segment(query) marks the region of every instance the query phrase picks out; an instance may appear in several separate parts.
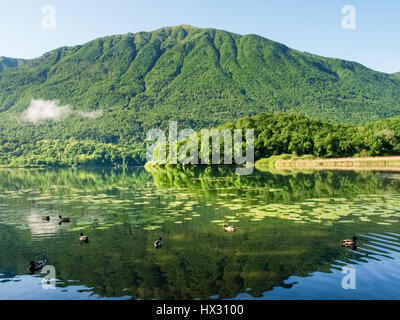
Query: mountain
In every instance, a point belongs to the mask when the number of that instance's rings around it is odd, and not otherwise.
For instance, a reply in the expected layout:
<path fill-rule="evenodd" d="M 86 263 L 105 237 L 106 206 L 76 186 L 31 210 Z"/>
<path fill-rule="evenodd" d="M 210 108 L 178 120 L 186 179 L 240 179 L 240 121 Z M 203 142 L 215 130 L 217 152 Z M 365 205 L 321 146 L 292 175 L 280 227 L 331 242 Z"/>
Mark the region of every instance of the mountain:
<path fill-rule="evenodd" d="M 291 111 L 316 119 L 359 124 L 400 114 L 400 77 L 374 71 L 354 62 L 322 57 L 288 48 L 284 45 L 256 35 L 240 35 L 213 29 L 201 29 L 189 26 L 165 27 L 155 31 L 104 37 L 79 46 L 58 48 L 38 58 L 18 63 L 14 60 L 0 60 L 3 66 L 0 75 L 0 139 L 28 142 L 71 139 L 123 144 L 141 143 L 148 128 L 166 128 L 169 120 L 177 120 L 180 127 L 205 128 L 262 112 Z"/>
<path fill-rule="evenodd" d="M 20 66 L 26 63 L 29 60 L 23 59 L 19 59 L 4 57 L 0 57 L 0 72 L 6 69 L 19 67 Z"/>

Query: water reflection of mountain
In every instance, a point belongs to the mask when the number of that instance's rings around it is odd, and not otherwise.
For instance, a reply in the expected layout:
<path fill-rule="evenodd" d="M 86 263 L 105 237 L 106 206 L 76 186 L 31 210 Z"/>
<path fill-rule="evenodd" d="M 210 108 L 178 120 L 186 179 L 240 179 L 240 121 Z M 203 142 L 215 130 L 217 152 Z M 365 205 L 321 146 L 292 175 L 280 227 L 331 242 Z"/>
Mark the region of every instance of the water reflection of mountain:
<path fill-rule="evenodd" d="M 121 169 L 102 168 L 66 169 L 0 169 L 0 191 L 17 192 L 22 193 L 27 192 L 33 187 L 37 190 L 41 187 L 47 191 L 60 192 L 72 192 L 78 190 L 117 189 L 123 187 L 134 189 L 145 186 L 153 180 L 158 188 L 183 188 L 195 190 L 203 190 L 244 189 L 261 188 L 282 189 L 281 196 L 279 192 L 274 192 L 275 196 L 283 197 L 283 193 L 293 199 L 314 196 L 349 196 L 361 194 L 373 194 L 383 190 L 390 192 L 400 189 L 400 180 L 396 174 L 373 172 L 360 172 L 321 171 L 317 172 L 284 174 L 255 171 L 252 175 L 246 176 L 236 175 L 234 169 L 226 167 L 211 167 L 199 168 L 152 168 L 147 172 L 141 168 Z"/>
<path fill-rule="evenodd" d="M 248 219 L 241 219 L 237 233 L 225 233 L 220 225 L 209 222 L 231 214 L 228 209 L 212 202 L 217 196 L 228 192 L 234 194 L 233 198 L 259 196 L 261 192 L 268 201 L 284 204 L 314 198 L 333 198 L 356 199 L 360 195 L 380 196 L 379 201 L 387 206 L 387 195 L 398 194 L 400 181 L 377 173 L 329 172 L 289 175 L 258 173 L 248 177 L 238 176 L 225 167 L 199 170 L 181 170 L 171 169 L 146 172 L 142 169 L 122 170 L 82 170 L 72 169 L 50 170 L 0 170 L 0 201 L 2 212 L 0 219 L 0 271 L 3 279 L 26 273 L 26 265 L 29 259 L 46 257 L 56 268 L 57 276 L 68 287 L 72 279 L 76 285 L 83 285 L 102 297 L 115 297 L 130 296 L 135 299 L 183 299 L 208 298 L 213 295 L 223 298 L 231 298 L 245 292 L 257 298 L 276 287 L 292 287 L 284 281 L 292 276 L 305 277 L 314 272 L 328 273 L 344 264 L 357 264 L 372 259 L 391 260 L 398 247 L 398 223 L 378 225 L 372 216 L 369 221 L 358 220 L 348 224 L 334 221 L 329 225 L 308 222 L 299 224 L 297 220 L 270 218 L 256 223 Z M 154 232 L 142 228 L 150 222 L 141 219 L 146 217 L 150 220 L 159 219 L 153 211 L 163 211 L 169 202 L 158 194 L 160 190 L 168 194 L 188 193 L 190 202 L 199 196 L 198 206 L 191 209 L 200 215 L 190 220 L 183 220 L 188 215 L 180 213 L 173 219 L 165 219 Z M 52 216 L 71 214 L 72 223 L 58 227 L 57 221 L 40 222 L 38 217 L 48 211 Z M 356 252 L 339 246 L 340 240 L 356 234 L 361 235 L 360 246 Z M 81 245 L 77 238 L 81 229 L 90 236 L 89 246 Z M 154 250 L 153 241 L 161 234 L 166 244 L 161 250 Z M 155 200 L 143 201 L 143 191 L 156 194 Z M 385 237 L 372 235 L 372 233 L 389 235 L 388 231 L 394 233 L 388 243 Z M 131 212 L 131 203 L 144 203 Z M 27 228 L 20 226 L 28 220 Z"/>
<path fill-rule="evenodd" d="M 247 176 L 242 176 L 236 175 L 234 169 L 226 167 L 168 168 L 163 168 L 151 167 L 153 168 L 145 168 L 152 174 L 154 182 L 159 188 L 186 188 L 192 190 L 211 191 L 228 189 L 247 189 L 250 194 L 252 189 L 263 188 L 267 190 L 275 190 L 271 195 L 278 200 L 291 200 L 306 199 L 312 197 L 352 197 L 362 194 L 373 194 L 387 192 L 391 192 L 400 190 L 400 181 L 396 174 L 373 172 L 361 172 L 349 171 L 345 172 L 337 171 L 329 171 L 281 173 L 275 173 L 256 171 L 251 175 Z"/>
<path fill-rule="evenodd" d="M 0 168 L 0 191 L 28 192 L 32 188 L 39 190 L 41 188 L 47 191 L 60 192 L 67 187 L 66 191 L 73 192 L 77 190 L 94 190 L 104 188 L 111 189 L 121 187 L 121 186 L 134 188 L 141 187 L 150 181 L 151 175 L 141 168 L 122 169 L 106 168 L 63 168 L 59 169 L 55 168 L 35 169 L 8 169 Z"/>
<path fill-rule="evenodd" d="M 26 274 L 26 263 L 33 254 L 46 256 L 56 268 L 58 278 L 65 281 L 67 286 L 69 280 L 79 280 L 78 284 L 82 284 L 92 289 L 94 293 L 106 297 L 130 296 L 134 298 L 183 299 L 208 298 L 213 294 L 218 294 L 220 298 L 231 298 L 242 292 L 246 292 L 255 297 L 259 296 L 277 286 L 289 287 L 283 281 L 293 275 L 304 277 L 315 271 L 330 273 L 332 266 L 366 262 L 364 258 L 377 259 L 390 257 L 390 251 L 375 243 L 373 239 L 362 237 L 362 246 L 357 252 L 341 248 L 338 244 L 336 230 L 326 230 L 322 232 L 308 225 L 295 225 L 289 222 L 283 223 L 279 222 L 267 228 L 261 226 L 256 230 L 240 232 L 234 235 L 170 225 L 163 233 L 166 244 L 161 250 L 154 250 L 152 246 L 154 234 L 137 229 L 128 235 L 126 226 L 91 233 L 91 243 L 87 246 L 81 246 L 76 239 L 76 233 L 66 235 L 61 239 L 54 239 L 50 245 L 46 239 L 32 243 L 27 232 L 16 232 L 10 227 L 0 233 L 13 236 L 0 242 L 0 258 L 1 272 L 8 269 L 8 274 Z M 350 235 L 353 230 L 342 230 Z"/>
<path fill-rule="evenodd" d="M 348 250 L 346 255 L 343 260 L 338 259 L 331 266 L 331 272 L 327 273 L 316 271 L 305 277 L 292 276 L 285 282 L 290 286 L 290 290 L 286 290 L 286 286 L 276 287 L 272 290 L 264 292 L 261 297 L 253 297 L 245 292 L 240 293 L 233 299 L 329 299 L 336 299 L 347 300 L 352 299 L 385 300 L 392 299 L 398 300 L 400 295 L 400 275 L 398 271 L 400 264 L 400 234 L 396 233 L 387 232 L 383 233 L 368 233 L 360 235 L 360 243 L 357 250 Z M 344 290 L 342 286 L 342 281 L 345 275 L 342 271 L 347 269 L 343 267 L 354 269 L 354 282 L 355 290 Z"/>

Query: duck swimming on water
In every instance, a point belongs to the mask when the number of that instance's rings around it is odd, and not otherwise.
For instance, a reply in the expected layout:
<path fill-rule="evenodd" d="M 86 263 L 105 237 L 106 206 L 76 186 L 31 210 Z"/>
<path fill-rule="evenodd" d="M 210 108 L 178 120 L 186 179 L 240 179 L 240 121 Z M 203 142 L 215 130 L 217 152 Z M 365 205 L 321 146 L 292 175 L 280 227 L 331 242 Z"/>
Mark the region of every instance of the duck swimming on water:
<path fill-rule="evenodd" d="M 34 261 L 33 260 L 29 262 L 28 266 L 28 270 L 32 273 L 41 269 L 45 266 L 46 262 L 46 259 L 39 261 L 36 262 Z"/>
<path fill-rule="evenodd" d="M 341 241 L 341 245 L 345 247 L 355 247 L 357 246 L 357 242 L 358 238 L 355 236 L 351 239 L 346 239 Z"/>
<path fill-rule="evenodd" d="M 70 222 L 70 218 L 63 218 L 60 214 L 59 219 L 60 219 L 59 223 L 61 226 L 62 223 L 66 223 Z"/>
<path fill-rule="evenodd" d="M 88 243 L 89 241 L 88 236 L 83 234 L 84 233 L 80 233 L 80 240 L 81 242 L 85 242 Z"/>
<path fill-rule="evenodd" d="M 236 227 L 234 226 L 229 226 L 225 224 L 224 225 L 224 230 L 229 232 L 233 232 L 236 231 Z"/>
<path fill-rule="evenodd" d="M 50 221 L 50 216 L 42 216 L 42 220 L 46 221 Z"/>
<path fill-rule="evenodd" d="M 162 248 L 160 247 L 164 244 L 163 243 L 161 236 L 159 239 L 154 242 L 154 246 L 156 250 L 157 249 Z"/>

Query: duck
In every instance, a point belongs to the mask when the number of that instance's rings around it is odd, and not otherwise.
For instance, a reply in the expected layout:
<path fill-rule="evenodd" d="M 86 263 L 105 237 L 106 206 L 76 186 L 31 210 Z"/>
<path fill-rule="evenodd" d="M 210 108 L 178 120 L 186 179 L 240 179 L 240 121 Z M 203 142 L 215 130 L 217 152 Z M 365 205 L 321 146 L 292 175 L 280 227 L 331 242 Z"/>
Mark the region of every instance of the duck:
<path fill-rule="evenodd" d="M 233 232 L 236 231 L 236 227 L 234 226 L 229 226 L 225 224 L 224 225 L 224 230 L 229 232 Z"/>
<path fill-rule="evenodd" d="M 85 242 L 88 243 L 89 241 L 88 236 L 83 234 L 84 233 L 80 233 L 80 240 L 81 242 Z"/>
<path fill-rule="evenodd" d="M 34 261 L 33 260 L 29 262 L 28 267 L 28 268 L 30 272 L 34 272 L 39 270 L 43 268 L 44 267 L 46 263 L 46 259 L 39 261 L 36 262 Z"/>
<path fill-rule="evenodd" d="M 355 236 L 351 239 L 346 239 L 341 241 L 341 245 L 347 247 L 353 247 L 357 246 L 357 242 L 358 238 Z"/>
<path fill-rule="evenodd" d="M 159 239 L 154 242 L 154 246 L 156 250 L 157 249 L 162 248 L 160 247 L 164 244 L 163 243 L 161 236 Z"/>
<path fill-rule="evenodd" d="M 60 220 L 60 224 L 66 222 L 70 222 L 70 218 L 63 218 L 60 214 L 59 218 Z"/>
<path fill-rule="evenodd" d="M 42 216 L 42 220 L 46 221 L 50 221 L 50 216 Z"/>

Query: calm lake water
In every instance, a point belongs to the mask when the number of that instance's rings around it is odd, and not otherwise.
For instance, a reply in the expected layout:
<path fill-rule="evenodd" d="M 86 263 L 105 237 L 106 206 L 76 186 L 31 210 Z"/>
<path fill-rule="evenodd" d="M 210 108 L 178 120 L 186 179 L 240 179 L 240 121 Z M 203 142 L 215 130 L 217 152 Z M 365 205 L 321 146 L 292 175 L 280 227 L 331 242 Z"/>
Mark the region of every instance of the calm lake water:
<path fill-rule="evenodd" d="M 363 299 L 400 299 L 400 173 L 348 172 L 273 173 L 256 171 L 250 176 L 237 176 L 230 168 L 211 168 L 194 170 L 162 169 L 147 172 L 143 167 L 123 170 L 105 169 L 58 169 L 50 170 L 0 169 L 0 299 Z M 31 260 L 45 259 L 56 271 L 55 289 L 45 289 L 42 285 L 44 273 L 28 274 L 27 263 Z M 354 267 L 356 289 L 343 289 L 342 281 L 346 274 L 341 271 L 344 266 Z M 359 243 L 356 249 L 340 247 L 340 240 L 354 236 L 358 235 Z M 237 226 L 237 231 L 229 233 L 223 230 L 223 223 Z M 157 251 L 152 243 L 161 236 L 165 245 Z M 89 244 L 80 244 L 79 232 L 88 234 Z M 71 223 L 58 224 L 58 215 L 71 218 Z M 42 221 L 42 216 L 51 216 L 50 222 Z"/>

